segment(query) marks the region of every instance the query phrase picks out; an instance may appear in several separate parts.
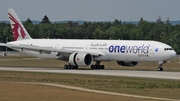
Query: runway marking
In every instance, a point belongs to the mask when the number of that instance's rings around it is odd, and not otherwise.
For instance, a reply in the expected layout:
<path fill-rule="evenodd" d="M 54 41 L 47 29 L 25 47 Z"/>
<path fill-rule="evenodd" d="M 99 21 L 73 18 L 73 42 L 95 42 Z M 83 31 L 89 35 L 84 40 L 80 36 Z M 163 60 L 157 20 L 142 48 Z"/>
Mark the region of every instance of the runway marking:
<path fill-rule="evenodd" d="M 95 90 L 84 88 L 78 87 L 70 86 L 59 84 L 49 83 L 45 83 L 31 82 L 11 82 L 14 83 L 20 83 L 29 84 L 42 85 L 51 86 L 63 88 L 74 90 L 84 91 L 94 93 L 106 94 L 111 95 L 122 96 L 127 97 L 131 97 L 145 99 L 159 100 L 170 101 L 180 101 L 180 100 L 174 99 L 161 98 L 155 97 L 142 96 L 138 95 L 125 94 L 121 93 L 109 92 L 105 91 Z"/>

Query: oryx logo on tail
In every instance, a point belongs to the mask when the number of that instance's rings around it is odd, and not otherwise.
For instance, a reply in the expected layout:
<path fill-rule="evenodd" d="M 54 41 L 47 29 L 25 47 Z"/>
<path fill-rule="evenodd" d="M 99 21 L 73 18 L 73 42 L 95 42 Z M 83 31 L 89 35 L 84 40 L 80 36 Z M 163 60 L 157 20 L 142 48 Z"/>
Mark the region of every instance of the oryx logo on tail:
<path fill-rule="evenodd" d="M 23 25 L 16 14 L 13 9 L 8 9 L 8 14 L 10 21 L 11 26 L 14 39 L 14 41 L 22 40 L 27 39 L 32 39 L 25 28 L 24 27 Z"/>
<path fill-rule="evenodd" d="M 12 21 L 15 23 L 11 25 L 13 26 L 12 29 L 13 35 L 15 42 L 17 40 L 20 35 L 21 35 L 22 38 L 25 38 L 26 35 L 22 27 L 14 17 L 9 13 L 8 12 L 9 17 L 11 20 Z"/>

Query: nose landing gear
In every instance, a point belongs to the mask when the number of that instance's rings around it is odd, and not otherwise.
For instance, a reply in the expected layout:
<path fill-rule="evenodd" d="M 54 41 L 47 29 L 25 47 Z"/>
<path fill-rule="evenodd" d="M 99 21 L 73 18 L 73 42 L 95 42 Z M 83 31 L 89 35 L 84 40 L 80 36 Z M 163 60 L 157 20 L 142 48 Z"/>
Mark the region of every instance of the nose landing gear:
<path fill-rule="evenodd" d="M 162 68 L 163 65 L 161 63 L 157 69 L 159 71 L 163 71 L 163 66 Z"/>
<path fill-rule="evenodd" d="M 159 67 L 156 69 L 159 71 L 163 71 L 163 64 L 167 62 L 165 61 L 159 61 L 158 64 L 159 62 Z"/>

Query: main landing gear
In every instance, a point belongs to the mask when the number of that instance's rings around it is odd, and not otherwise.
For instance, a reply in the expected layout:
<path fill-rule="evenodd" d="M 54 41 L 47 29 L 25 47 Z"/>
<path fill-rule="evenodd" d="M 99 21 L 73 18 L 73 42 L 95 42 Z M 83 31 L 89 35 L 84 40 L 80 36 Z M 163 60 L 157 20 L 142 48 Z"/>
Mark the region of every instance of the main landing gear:
<path fill-rule="evenodd" d="M 64 69 L 78 69 L 78 66 L 74 66 L 69 64 L 70 65 L 64 65 Z"/>
<path fill-rule="evenodd" d="M 163 71 L 163 64 L 167 62 L 165 61 L 159 61 L 158 64 L 159 62 L 159 67 L 156 69 L 159 71 Z"/>
<path fill-rule="evenodd" d="M 104 65 L 100 65 L 100 61 L 96 61 L 95 65 L 91 65 L 91 69 L 104 69 L 105 68 Z"/>
<path fill-rule="evenodd" d="M 96 61 L 95 65 L 91 65 L 91 67 L 89 68 L 94 69 L 104 69 L 106 67 L 104 65 L 100 65 L 100 61 Z M 78 69 L 78 66 L 74 66 L 69 64 L 65 65 L 64 64 L 64 69 Z"/>

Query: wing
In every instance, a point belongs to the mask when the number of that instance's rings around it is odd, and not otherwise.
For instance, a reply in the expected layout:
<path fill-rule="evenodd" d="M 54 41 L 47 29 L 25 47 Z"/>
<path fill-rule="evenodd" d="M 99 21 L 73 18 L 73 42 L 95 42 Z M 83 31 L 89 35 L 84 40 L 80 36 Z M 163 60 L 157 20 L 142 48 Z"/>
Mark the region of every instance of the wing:
<path fill-rule="evenodd" d="M 81 51 L 77 50 L 79 51 L 75 50 L 71 49 L 73 50 L 67 49 L 69 50 L 65 49 L 61 49 L 53 47 L 43 47 L 32 45 L 24 45 L 22 44 L 18 45 L 14 45 L 8 44 L 8 47 L 11 48 L 20 49 L 21 51 L 28 50 L 37 52 L 42 53 L 50 54 L 52 52 L 57 52 L 63 54 L 72 54 L 74 52 L 86 52 L 86 53 L 88 52 L 86 51 L 81 50 L 83 51 Z M 97 57 L 98 56 L 102 56 L 103 54 L 104 53 L 93 51 L 89 52 L 88 53 L 90 54 L 93 56 Z"/>

